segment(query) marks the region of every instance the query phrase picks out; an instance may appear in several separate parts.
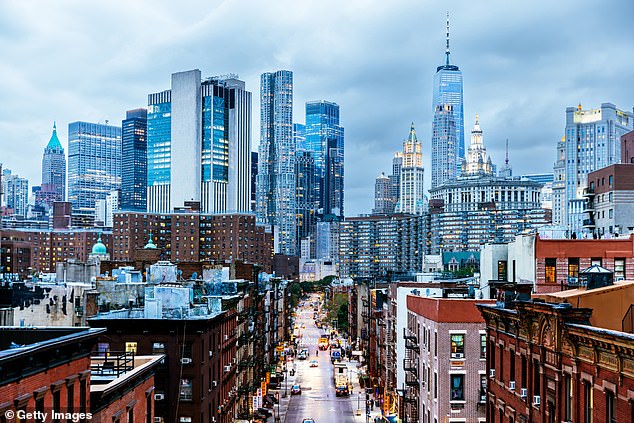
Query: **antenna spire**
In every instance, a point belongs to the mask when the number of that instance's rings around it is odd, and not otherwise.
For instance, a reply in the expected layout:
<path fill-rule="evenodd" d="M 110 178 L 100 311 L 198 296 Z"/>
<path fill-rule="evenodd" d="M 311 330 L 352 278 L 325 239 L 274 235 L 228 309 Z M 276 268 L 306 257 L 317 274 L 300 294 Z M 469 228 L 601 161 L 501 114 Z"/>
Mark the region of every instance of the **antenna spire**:
<path fill-rule="evenodd" d="M 449 57 L 450 55 L 449 34 L 450 36 L 449 29 L 449 12 L 447 12 L 446 32 L 446 65 L 449 65 L 450 63 Z"/>
<path fill-rule="evenodd" d="M 508 146 L 508 137 L 506 140 L 506 149 L 505 164 L 507 168 L 509 163 Z"/>

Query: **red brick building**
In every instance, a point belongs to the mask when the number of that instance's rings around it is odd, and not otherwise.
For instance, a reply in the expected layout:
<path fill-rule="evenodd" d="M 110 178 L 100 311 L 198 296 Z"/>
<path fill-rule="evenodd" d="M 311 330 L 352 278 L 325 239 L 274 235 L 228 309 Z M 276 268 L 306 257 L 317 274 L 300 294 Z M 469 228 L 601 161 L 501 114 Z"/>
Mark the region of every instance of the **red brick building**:
<path fill-rule="evenodd" d="M 3 421 L 13 421 L 4 417 L 7 411 L 48 413 L 41 421 L 64 421 L 68 419 L 56 419 L 51 415 L 52 410 L 63 413 L 70 413 L 73 421 L 117 422 L 143 423 L 153 421 L 154 413 L 153 393 L 154 389 L 154 369 L 163 356 L 138 357 L 132 351 L 124 355 L 94 356 L 94 350 L 98 337 L 104 333 L 105 329 L 70 328 L 66 327 L 50 328 L 32 328 L 4 327 L 0 330 L 0 415 Z"/>
<path fill-rule="evenodd" d="M 608 239 L 541 239 L 538 235 L 535 240 L 534 254 L 535 260 L 535 292 L 540 293 L 554 292 L 579 286 L 579 271 L 588 268 L 593 264 L 597 264 L 614 272 L 615 280 L 623 279 L 634 276 L 634 234 L 628 238 Z"/>
<path fill-rule="evenodd" d="M 405 374 L 405 401 L 404 414 L 408 421 L 414 421 L 430 423 L 442 421 L 448 416 L 447 422 L 464 422 L 475 423 L 485 421 L 486 375 L 486 335 L 484 319 L 475 304 L 494 303 L 488 300 L 433 298 L 408 295 L 407 299 L 408 323 L 404 336 L 406 353 L 404 362 Z"/>
<path fill-rule="evenodd" d="M 478 306 L 486 322 L 487 332 L 487 383 L 486 410 L 488 423 L 525 422 L 577 422 L 610 423 L 634 421 L 634 335 L 590 325 L 591 309 L 583 308 L 573 308 L 569 303 L 555 304 L 535 300 L 503 304 Z"/>
<path fill-rule="evenodd" d="M 148 241 L 151 233 L 154 242 L 161 253 L 161 259 L 176 262 L 219 262 L 238 260 L 259 265 L 264 270 L 270 272 L 273 253 L 272 233 L 263 226 L 256 224 L 255 215 L 238 213 L 211 215 L 188 212 L 163 214 L 131 212 L 116 212 L 113 218 L 113 246 L 111 256 L 113 261 L 130 262 L 137 260 L 136 255 Z"/>
<path fill-rule="evenodd" d="M 6 248 L 11 245 L 17 245 L 21 252 L 19 254 L 23 260 L 30 256 L 30 264 L 25 268 L 31 267 L 34 272 L 55 273 L 57 262 L 64 262 L 69 259 L 76 259 L 82 261 L 86 261 L 100 235 L 109 252 L 112 247 L 112 235 L 95 229 L 63 230 L 59 231 L 6 229 L 1 231 L 3 256 L 3 263 L 6 267 Z M 25 277 L 24 260 L 19 267 L 13 266 L 21 275 Z"/>

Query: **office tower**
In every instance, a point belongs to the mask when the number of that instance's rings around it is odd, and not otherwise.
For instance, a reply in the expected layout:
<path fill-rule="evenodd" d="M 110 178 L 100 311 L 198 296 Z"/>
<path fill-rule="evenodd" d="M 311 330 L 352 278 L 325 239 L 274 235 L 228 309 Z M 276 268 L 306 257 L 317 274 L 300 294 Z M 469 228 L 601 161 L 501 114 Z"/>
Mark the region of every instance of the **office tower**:
<path fill-rule="evenodd" d="M 296 149 L 293 137 L 292 112 L 293 106 L 293 76 L 291 71 L 282 70 L 261 75 L 260 100 L 260 123 L 261 135 L 259 149 L 257 208 L 258 222 L 275 226 L 275 252 L 287 255 L 294 256 L 298 254 L 298 243 L 296 237 L 296 213 L 297 209 L 295 169 Z"/>
<path fill-rule="evenodd" d="M 314 233 L 315 228 L 317 207 L 318 203 L 317 190 L 318 181 L 315 160 L 310 152 L 299 150 L 296 154 L 296 188 L 298 241 L 300 241 Z"/>
<path fill-rule="evenodd" d="M 49 210 L 52 206 L 53 202 L 58 201 L 64 201 L 66 182 L 66 159 L 64 150 L 57 135 L 56 124 L 54 124 L 51 137 L 44 151 L 42 162 L 42 182 L 40 190 L 36 195 L 36 204 L 43 205 Z"/>
<path fill-rule="evenodd" d="M 251 212 L 255 213 L 256 209 L 256 192 L 258 169 L 258 152 L 251 152 L 251 190 L 250 197 L 251 195 L 250 208 Z"/>
<path fill-rule="evenodd" d="M 445 53 L 446 58 L 445 64 L 437 67 L 437 71 L 434 77 L 433 88 L 433 99 L 432 110 L 435 112 L 438 106 L 447 105 L 451 105 L 453 110 L 456 136 L 456 158 L 444 157 L 448 160 L 453 160 L 456 164 L 457 172 L 460 173 L 462 162 L 465 157 L 464 132 L 463 82 L 462 73 L 457 65 L 450 64 L 449 35 L 449 18 L 447 14 L 446 50 Z M 443 160 L 442 156 L 436 160 Z"/>
<path fill-rule="evenodd" d="M 105 124 L 82 122 L 69 123 L 68 186 L 68 199 L 72 204 L 74 212 L 78 214 L 93 215 L 95 210 L 95 201 L 105 198 L 109 192 L 120 189 L 121 183 L 121 128 Z"/>
<path fill-rule="evenodd" d="M 344 171 L 344 128 L 339 125 L 339 106 L 335 103 L 324 101 L 311 101 L 306 103 L 305 147 L 314 157 L 319 180 L 319 209 L 323 215 L 332 214 L 342 217 L 343 213 L 344 189 L 343 185 Z"/>
<path fill-rule="evenodd" d="M 375 179 L 375 193 L 374 200 L 375 206 L 373 212 L 375 214 L 388 214 L 394 212 L 394 203 L 391 190 L 391 182 L 389 177 L 387 177 L 383 172 Z"/>
<path fill-rule="evenodd" d="M 308 150 L 306 143 L 306 126 L 302 124 L 294 123 L 293 126 L 293 137 L 295 146 L 297 150 L 304 150 L 304 151 Z"/>
<path fill-rule="evenodd" d="M 4 195 L 2 205 L 8 209 L 12 210 L 12 215 L 23 217 L 26 217 L 28 206 L 28 197 L 29 193 L 28 186 L 28 180 L 15 175 L 8 169 L 4 169 L 2 172 L 2 191 Z"/>
<path fill-rule="evenodd" d="M 431 170 L 432 174 L 431 185 L 434 188 L 456 177 L 457 165 L 457 151 L 456 124 L 452 104 L 436 105 L 432 127 L 432 133 Z"/>
<path fill-rule="evenodd" d="M 621 158 L 621 146 L 620 137 L 634 128 L 634 116 L 632 112 L 619 110 L 612 103 L 602 103 L 600 108 L 583 110 L 581 106 L 566 108 L 565 144 L 565 194 L 559 213 L 571 235 L 574 231 L 578 236 L 582 229 L 583 211 L 585 203 L 584 190 L 587 186 L 587 177 L 589 173 L 602 168 L 619 162 Z"/>
<path fill-rule="evenodd" d="M 120 205 L 122 209 L 133 211 L 145 211 L 147 207 L 147 110 L 143 108 L 126 111 L 126 119 L 122 121 L 122 159 L 121 192 Z"/>
<path fill-rule="evenodd" d="M 424 190 L 423 186 L 424 178 L 424 170 L 422 162 L 422 148 L 420 143 L 417 139 L 413 123 L 412 122 L 409 135 L 403 144 L 403 150 L 402 163 L 400 177 L 400 190 L 399 201 L 396 208 L 399 213 L 407 213 L 418 214 L 423 211 L 424 201 Z"/>
<path fill-rule="evenodd" d="M 202 80 L 199 69 L 172 74 L 170 90 L 148 95 L 148 155 L 148 212 L 167 212 L 183 206 L 185 202 L 200 202 L 202 212 L 216 213 L 225 212 L 242 212 L 250 210 L 251 171 L 250 167 L 251 151 L 251 93 L 245 90 L 245 83 L 237 79 L 236 74 Z"/>
<path fill-rule="evenodd" d="M 401 171 L 403 160 L 403 152 L 395 152 L 392 162 L 392 173 L 389 177 L 391 186 L 391 195 L 392 201 L 396 207 L 398 202 L 400 194 L 400 179 Z"/>

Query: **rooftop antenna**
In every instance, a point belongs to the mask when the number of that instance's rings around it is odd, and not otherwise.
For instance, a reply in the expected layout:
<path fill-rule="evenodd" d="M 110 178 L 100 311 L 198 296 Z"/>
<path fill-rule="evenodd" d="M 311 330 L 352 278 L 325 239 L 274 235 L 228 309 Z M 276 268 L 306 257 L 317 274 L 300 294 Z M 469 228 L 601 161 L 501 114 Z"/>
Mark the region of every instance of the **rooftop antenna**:
<path fill-rule="evenodd" d="M 508 146 L 508 137 L 506 140 L 506 152 L 505 161 L 505 165 L 507 168 L 509 163 Z"/>
<path fill-rule="evenodd" d="M 446 34 L 446 65 L 449 65 L 450 63 L 449 57 L 450 55 L 449 36 L 449 12 L 447 12 Z"/>

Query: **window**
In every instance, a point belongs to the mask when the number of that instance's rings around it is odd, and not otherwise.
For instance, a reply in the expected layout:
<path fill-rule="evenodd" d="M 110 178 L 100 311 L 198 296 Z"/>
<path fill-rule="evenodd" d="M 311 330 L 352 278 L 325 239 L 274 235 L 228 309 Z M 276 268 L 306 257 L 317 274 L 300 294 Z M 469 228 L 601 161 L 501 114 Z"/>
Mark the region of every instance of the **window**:
<path fill-rule="evenodd" d="M 67 387 L 67 410 L 64 410 L 67 412 L 72 414 L 74 411 L 74 389 L 75 385 L 70 383 Z"/>
<path fill-rule="evenodd" d="M 593 395 L 591 382 L 584 382 L 584 397 L 585 401 L 584 414 L 584 423 L 593 423 Z"/>
<path fill-rule="evenodd" d="M 572 285 L 576 285 L 578 283 L 579 265 L 579 258 L 569 258 L 568 261 L 568 284 Z"/>
<path fill-rule="evenodd" d="M 438 392 L 437 393 L 438 387 L 438 377 L 436 371 L 434 374 L 434 398 L 437 398 Z"/>
<path fill-rule="evenodd" d="M 506 281 L 507 279 L 507 261 L 498 261 L 498 280 L 501 281 Z"/>
<path fill-rule="evenodd" d="M 572 379 L 570 375 L 565 375 L 564 378 L 564 421 L 572 421 Z"/>
<path fill-rule="evenodd" d="M 493 341 L 490 341 L 489 348 L 489 353 L 490 351 L 489 358 L 489 367 L 491 370 L 495 370 L 496 364 L 495 350 L 495 346 Z"/>
<path fill-rule="evenodd" d="M 554 258 L 546 258 L 545 261 L 545 283 L 556 283 L 556 259 Z"/>
<path fill-rule="evenodd" d="M 479 390 L 480 396 L 480 402 L 483 403 L 486 401 L 486 395 L 487 379 L 485 374 L 480 374 L 480 392 Z"/>
<path fill-rule="evenodd" d="M 615 280 L 618 280 L 625 279 L 625 259 L 623 258 L 615 258 L 614 265 L 614 276 Z"/>
<path fill-rule="evenodd" d="M 511 381 L 515 381 L 515 357 L 515 353 L 512 349 L 509 354 L 510 369 L 509 374 L 509 380 Z"/>
<path fill-rule="evenodd" d="M 486 334 L 480 334 L 480 357 L 481 359 L 485 359 L 486 357 L 487 341 Z"/>
<path fill-rule="evenodd" d="M 136 354 L 137 350 L 137 342 L 126 342 L 125 345 L 125 352 Z"/>
<path fill-rule="evenodd" d="M 616 417 L 615 396 L 612 391 L 606 390 L 606 423 L 616 423 Z"/>
<path fill-rule="evenodd" d="M 130 423 L 134 423 L 134 418 L 133 407 L 132 407 L 128 409 L 127 416 L 127 422 Z"/>
<path fill-rule="evenodd" d="M 60 390 L 56 390 L 58 391 L 53 392 L 53 396 L 52 411 L 59 413 L 61 413 L 62 412 L 61 407 L 61 394 Z M 55 418 L 54 417 L 53 422 L 59 423 L 60 422 L 59 418 Z M 58 416 L 58 414 L 54 414 L 54 416 Z"/>
<path fill-rule="evenodd" d="M 164 343 L 154 342 L 152 345 L 152 353 L 154 354 L 165 353 L 165 345 Z"/>
<path fill-rule="evenodd" d="M 497 373 L 496 374 L 496 378 L 502 382 L 504 382 L 504 348 L 501 344 L 499 347 L 499 369 Z"/>
<path fill-rule="evenodd" d="M 450 401 L 464 401 L 464 374 L 450 374 Z"/>
<path fill-rule="evenodd" d="M 180 393 L 180 400 L 183 401 L 191 401 L 193 397 L 192 392 L 192 380 L 190 379 L 181 379 L 180 388 L 179 395 Z"/>
<path fill-rule="evenodd" d="M 533 360 L 533 394 L 536 395 L 540 395 L 540 387 L 541 383 L 540 376 L 540 367 L 539 362 L 537 359 Z"/>
<path fill-rule="evenodd" d="M 613 175 L 609 175 L 609 187 L 611 188 L 613 185 Z"/>
<path fill-rule="evenodd" d="M 465 334 L 451 334 L 451 358 L 464 358 L 464 354 L 465 350 L 464 345 L 464 340 Z"/>
<path fill-rule="evenodd" d="M 434 337 L 434 356 L 437 356 L 437 352 L 438 348 L 437 349 L 438 343 L 438 335 L 436 331 L 435 330 Z"/>

